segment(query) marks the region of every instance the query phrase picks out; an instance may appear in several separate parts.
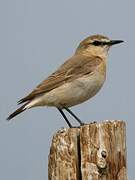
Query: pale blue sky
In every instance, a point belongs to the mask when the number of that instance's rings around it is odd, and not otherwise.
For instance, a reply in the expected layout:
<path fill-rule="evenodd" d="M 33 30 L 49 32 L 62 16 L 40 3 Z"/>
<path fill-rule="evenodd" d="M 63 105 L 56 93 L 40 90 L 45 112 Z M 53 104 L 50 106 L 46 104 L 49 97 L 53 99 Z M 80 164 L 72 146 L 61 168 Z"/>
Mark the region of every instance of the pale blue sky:
<path fill-rule="evenodd" d="M 81 40 L 90 35 L 99 33 L 108 36 L 113 39 L 121 39 L 126 42 L 116 46 L 110 50 L 108 65 L 107 80 L 99 94 L 89 101 L 78 106 L 72 108 L 77 115 L 83 120 L 88 122 L 92 120 L 118 119 L 125 120 L 127 124 L 128 170 L 129 179 L 134 179 L 134 172 L 135 162 L 134 157 L 135 147 L 133 139 L 135 135 L 134 105 L 135 81 L 135 52 L 135 27 L 134 22 L 135 12 L 134 8 L 135 4 L 134 0 L 122 1 L 124 0 L 115 0 L 111 1 L 105 0 L 100 1 L 98 0 L 67 0 L 69 1 L 61 0 L 57 1 L 47 0 L 6 0 L 0 2 L 0 20 L 1 24 L 0 29 L 0 60 L 1 64 L 0 69 L 0 80 L 1 84 L 0 103 L 0 179 L 5 180 L 13 179 L 16 180 L 43 180 L 47 179 L 47 165 L 49 149 L 51 142 L 52 135 L 59 129 L 67 126 L 58 111 L 54 108 L 39 108 L 27 111 L 14 119 L 14 121 L 8 122 L 5 120 L 9 113 L 17 108 L 16 102 L 28 93 L 39 83 L 51 73 L 62 63 L 73 54 L 75 49 Z"/>

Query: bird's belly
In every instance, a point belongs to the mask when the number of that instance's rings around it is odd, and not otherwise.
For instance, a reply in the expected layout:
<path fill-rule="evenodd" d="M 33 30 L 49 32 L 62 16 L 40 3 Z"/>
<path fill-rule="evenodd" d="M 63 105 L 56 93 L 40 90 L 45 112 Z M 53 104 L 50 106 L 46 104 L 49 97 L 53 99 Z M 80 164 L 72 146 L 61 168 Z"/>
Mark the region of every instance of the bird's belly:
<path fill-rule="evenodd" d="M 98 73 L 93 73 L 93 75 L 91 74 L 73 81 L 74 82 L 67 83 L 45 94 L 41 97 L 40 105 L 42 106 L 43 105 L 51 106 L 64 107 L 62 106 L 68 107 L 79 104 L 87 100 L 92 97 L 99 91 L 103 84 L 106 77 Z"/>

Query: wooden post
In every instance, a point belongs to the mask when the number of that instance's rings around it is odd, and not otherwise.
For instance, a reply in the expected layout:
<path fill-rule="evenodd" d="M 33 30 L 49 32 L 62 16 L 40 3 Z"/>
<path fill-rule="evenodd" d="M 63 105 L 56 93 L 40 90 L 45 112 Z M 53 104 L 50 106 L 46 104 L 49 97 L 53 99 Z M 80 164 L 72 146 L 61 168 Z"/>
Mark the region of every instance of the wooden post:
<path fill-rule="evenodd" d="M 49 156 L 48 173 L 48 179 L 51 180 L 127 180 L 127 174 L 126 151 L 126 131 L 125 122 L 121 121 L 106 121 L 101 123 L 93 123 L 76 128 L 64 129 L 60 130 L 55 134 L 53 138 Z"/>

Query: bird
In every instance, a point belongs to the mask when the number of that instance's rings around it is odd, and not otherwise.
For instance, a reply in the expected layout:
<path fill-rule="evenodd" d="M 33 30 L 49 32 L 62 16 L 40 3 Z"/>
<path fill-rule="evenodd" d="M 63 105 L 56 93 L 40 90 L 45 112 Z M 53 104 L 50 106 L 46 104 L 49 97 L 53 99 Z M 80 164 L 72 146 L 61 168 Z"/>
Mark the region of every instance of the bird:
<path fill-rule="evenodd" d="M 19 100 L 17 104 L 24 104 L 14 112 L 8 116 L 7 120 L 10 120 L 19 114 L 26 110 L 36 107 L 41 106 L 56 107 L 59 111 L 67 123 L 70 128 L 73 127 L 65 114 L 64 109 L 69 113 L 77 120 L 80 125 L 86 124 L 80 120 L 69 108 L 76 105 L 80 104 L 96 95 L 104 84 L 106 78 L 106 74 L 108 54 L 109 49 L 114 45 L 124 42 L 123 40 L 112 40 L 104 35 L 96 34 L 97 35 L 92 35 L 86 38 L 82 41 L 80 43 L 72 56 L 66 61 L 53 73 L 44 80 L 30 93 L 25 97 Z"/>

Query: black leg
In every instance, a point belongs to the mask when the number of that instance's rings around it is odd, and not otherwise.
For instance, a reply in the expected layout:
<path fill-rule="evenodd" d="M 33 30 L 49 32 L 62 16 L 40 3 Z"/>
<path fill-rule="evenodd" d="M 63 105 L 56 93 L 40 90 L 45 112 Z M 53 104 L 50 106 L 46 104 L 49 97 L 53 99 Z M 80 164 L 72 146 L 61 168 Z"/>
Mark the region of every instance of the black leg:
<path fill-rule="evenodd" d="M 70 128 L 72 128 L 72 126 L 68 120 L 66 116 L 62 110 L 61 108 L 57 108 L 67 123 Z"/>
<path fill-rule="evenodd" d="M 80 124 L 80 125 L 84 125 L 84 123 L 72 112 L 69 108 L 65 107 L 64 109 L 68 111 Z"/>

